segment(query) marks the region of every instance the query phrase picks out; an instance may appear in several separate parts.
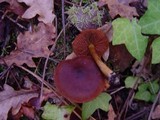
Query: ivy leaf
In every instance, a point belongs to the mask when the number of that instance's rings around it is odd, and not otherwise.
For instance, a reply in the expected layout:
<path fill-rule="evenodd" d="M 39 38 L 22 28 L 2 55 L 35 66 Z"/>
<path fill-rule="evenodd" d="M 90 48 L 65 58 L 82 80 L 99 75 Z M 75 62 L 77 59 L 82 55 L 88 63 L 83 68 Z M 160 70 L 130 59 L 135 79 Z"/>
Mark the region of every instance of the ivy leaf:
<path fill-rule="evenodd" d="M 98 97 L 91 101 L 84 103 L 83 102 L 82 109 L 82 119 L 85 120 L 91 116 L 95 111 L 95 110 L 100 108 L 101 109 L 107 112 L 109 109 L 109 101 L 111 100 L 111 96 L 109 94 L 105 93 L 101 93 Z"/>
<path fill-rule="evenodd" d="M 42 118 L 49 120 L 69 120 L 70 116 L 70 115 L 74 109 L 76 107 L 70 106 L 61 106 L 53 105 L 48 102 L 47 102 L 45 106 L 44 107 L 44 111 L 42 115 Z"/>
<path fill-rule="evenodd" d="M 149 87 L 149 91 L 152 93 L 150 94 L 154 94 L 158 93 L 159 87 L 158 81 L 156 79 L 155 81 L 150 83 L 148 89 Z"/>
<path fill-rule="evenodd" d="M 148 102 L 151 100 L 151 93 L 148 91 L 138 91 L 135 96 L 135 99 L 142 100 Z"/>
<path fill-rule="evenodd" d="M 125 87 L 128 88 L 133 88 L 133 87 L 135 83 L 138 78 L 136 77 L 128 76 L 125 80 Z"/>
<path fill-rule="evenodd" d="M 131 21 L 127 20 L 129 19 L 123 18 L 119 18 L 115 20 L 114 20 L 112 24 L 113 24 L 113 45 L 121 44 L 125 44 L 126 46 L 126 47 L 133 57 L 135 57 L 138 61 L 142 60 L 143 57 L 147 46 L 147 37 L 143 36 L 141 33 L 141 27 L 137 24 L 136 19 L 134 19 Z"/>
<path fill-rule="evenodd" d="M 142 32 L 146 34 L 160 34 L 159 25 L 160 27 L 160 6 L 159 8 L 160 4 L 160 0 L 148 0 L 148 10 L 146 12 L 141 18 L 139 22 L 139 24 L 140 24 L 142 28 Z"/>
<path fill-rule="evenodd" d="M 153 41 L 152 46 L 152 64 L 155 64 L 160 63 L 160 46 L 159 48 L 160 44 L 160 37 L 159 37 Z"/>
<path fill-rule="evenodd" d="M 144 91 L 148 91 L 147 90 L 149 86 L 149 84 L 147 83 L 143 83 L 138 86 L 138 90 L 142 92 Z"/>

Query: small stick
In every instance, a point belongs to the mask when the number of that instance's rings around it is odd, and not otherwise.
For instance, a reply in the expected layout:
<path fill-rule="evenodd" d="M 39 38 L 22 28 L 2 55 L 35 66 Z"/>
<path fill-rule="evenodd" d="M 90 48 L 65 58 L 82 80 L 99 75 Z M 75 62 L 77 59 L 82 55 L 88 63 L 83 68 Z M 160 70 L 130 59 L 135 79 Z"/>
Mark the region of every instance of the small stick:
<path fill-rule="evenodd" d="M 148 120 L 151 120 L 151 117 L 154 110 L 155 106 L 157 102 L 160 97 L 160 89 L 155 100 L 152 106 L 151 110 L 149 114 Z"/>

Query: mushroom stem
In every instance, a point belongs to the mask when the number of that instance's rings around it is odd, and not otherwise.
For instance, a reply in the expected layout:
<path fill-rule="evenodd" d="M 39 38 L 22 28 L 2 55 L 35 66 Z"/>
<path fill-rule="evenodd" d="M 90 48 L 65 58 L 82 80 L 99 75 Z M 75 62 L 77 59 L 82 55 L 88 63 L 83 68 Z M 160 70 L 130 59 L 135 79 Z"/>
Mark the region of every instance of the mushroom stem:
<path fill-rule="evenodd" d="M 98 56 L 95 50 L 95 48 L 93 44 L 90 44 L 89 47 L 90 54 L 91 54 L 94 60 L 100 69 L 103 74 L 110 79 L 112 76 L 114 72 L 107 66 L 106 65 L 104 62 L 102 62 L 101 58 Z"/>

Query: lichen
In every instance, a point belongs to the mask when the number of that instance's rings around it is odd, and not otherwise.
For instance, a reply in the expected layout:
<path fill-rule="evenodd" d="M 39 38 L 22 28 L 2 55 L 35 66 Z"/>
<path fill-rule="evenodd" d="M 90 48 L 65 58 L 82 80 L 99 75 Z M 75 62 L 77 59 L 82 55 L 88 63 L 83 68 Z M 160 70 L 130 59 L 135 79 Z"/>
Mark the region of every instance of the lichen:
<path fill-rule="evenodd" d="M 95 2 L 87 6 L 78 7 L 74 6 L 72 6 L 67 12 L 67 13 L 69 16 L 68 15 L 68 20 L 80 30 L 92 28 L 96 28 L 102 25 L 101 19 L 102 19 L 104 14 L 104 10 L 99 10 L 97 6 L 97 2 Z"/>

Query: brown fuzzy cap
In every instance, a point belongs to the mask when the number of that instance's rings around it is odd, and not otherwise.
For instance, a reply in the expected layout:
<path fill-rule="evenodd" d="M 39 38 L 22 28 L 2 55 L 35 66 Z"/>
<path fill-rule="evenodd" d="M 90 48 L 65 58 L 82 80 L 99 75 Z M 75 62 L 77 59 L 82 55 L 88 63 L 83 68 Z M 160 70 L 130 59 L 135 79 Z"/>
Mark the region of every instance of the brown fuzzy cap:
<path fill-rule="evenodd" d="M 55 80 L 55 84 L 57 88 L 61 95 L 65 97 L 73 102 L 80 103 L 86 102 L 91 100 L 98 96 L 104 89 L 105 87 L 105 78 L 102 74 L 97 66 L 91 57 L 87 56 L 80 56 L 82 57 L 77 57 L 73 59 L 60 62 L 57 67 L 54 74 Z"/>
<path fill-rule="evenodd" d="M 109 43 L 107 38 L 105 34 L 100 30 L 94 29 L 89 29 L 87 30 L 83 30 L 75 39 L 72 44 L 73 50 L 74 51 L 76 55 L 80 56 L 81 55 L 90 55 L 88 47 L 91 42 L 95 47 L 96 51 L 98 55 L 99 56 L 101 57 L 108 48 L 109 47 Z"/>

